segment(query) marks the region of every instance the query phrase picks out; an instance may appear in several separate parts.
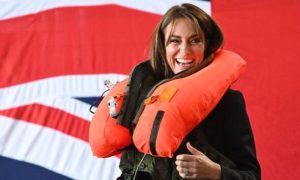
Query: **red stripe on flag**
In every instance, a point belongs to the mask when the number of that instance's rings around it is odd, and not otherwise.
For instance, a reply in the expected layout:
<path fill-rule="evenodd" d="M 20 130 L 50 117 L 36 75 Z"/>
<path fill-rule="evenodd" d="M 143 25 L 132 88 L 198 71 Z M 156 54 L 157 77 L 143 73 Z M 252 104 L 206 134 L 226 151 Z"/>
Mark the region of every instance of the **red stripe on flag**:
<path fill-rule="evenodd" d="M 104 6 L 59 8 L 46 11 L 37 14 L 0 21 L 0 57 L 1 61 L 0 66 L 0 88 L 49 77 L 62 75 L 106 73 L 113 73 L 128 74 L 134 65 L 139 61 L 143 60 L 148 57 L 148 45 L 150 42 L 152 32 L 160 16 L 153 14 L 117 6 L 109 5 Z"/>
<path fill-rule="evenodd" d="M 247 108 L 250 116 L 255 137 L 258 157 L 262 168 L 262 179 L 269 180 L 290 180 L 299 179 L 300 175 L 300 169 L 293 166 L 299 163 L 300 155 L 300 120 L 300 85 L 299 81 L 300 73 L 299 49 L 300 33 L 300 1 L 285 1 L 281 0 L 267 1 L 214 0 L 212 5 L 213 15 L 220 24 L 226 36 L 226 44 L 225 48 L 239 53 L 247 61 L 248 65 L 247 71 L 238 82 L 239 86 L 243 91 L 247 101 Z"/>
<path fill-rule="evenodd" d="M 88 138 L 89 122 L 79 117 L 73 115 L 64 111 L 51 107 L 39 104 L 32 104 L 28 105 L 19 107 L 6 110 L 0 110 L 0 114 L 4 116 L 10 117 L 14 119 L 32 123 L 51 128 L 80 139 L 88 142 Z"/>

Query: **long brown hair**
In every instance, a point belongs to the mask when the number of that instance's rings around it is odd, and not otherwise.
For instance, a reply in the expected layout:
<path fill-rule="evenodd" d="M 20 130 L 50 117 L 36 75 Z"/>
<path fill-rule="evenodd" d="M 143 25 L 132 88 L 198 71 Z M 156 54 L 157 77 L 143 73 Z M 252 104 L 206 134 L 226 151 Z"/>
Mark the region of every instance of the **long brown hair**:
<path fill-rule="evenodd" d="M 223 34 L 221 30 L 217 24 L 210 16 L 197 6 L 190 4 L 184 3 L 186 4 L 178 5 L 174 6 L 167 11 L 161 19 L 154 31 L 152 38 L 152 41 L 150 49 L 150 57 L 151 65 L 155 73 L 160 77 L 167 78 L 173 76 L 173 73 L 167 62 L 166 57 L 165 33 L 164 32 L 166 28 L 170 23 L 173 24 L 177 19 L 182 18 L 190 20 L 196 28 L 198 32 L 199 36 L 203 36 L 205 45 L 204 59 L 208 58 L 211 54 L 215 52 L 222 46 L 223 42 Z"/>

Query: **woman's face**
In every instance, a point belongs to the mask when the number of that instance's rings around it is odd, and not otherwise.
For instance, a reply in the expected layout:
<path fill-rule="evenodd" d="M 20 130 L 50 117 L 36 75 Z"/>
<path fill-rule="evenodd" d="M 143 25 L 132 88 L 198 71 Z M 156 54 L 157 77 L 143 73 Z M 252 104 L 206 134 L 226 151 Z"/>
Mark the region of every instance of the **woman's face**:
<path fill-rule="evenodd" d="M 178 18 L 174 23 L 173 28 L 171 23 L 166 27 L 165 32 L 165 36 L 166 42 L 165 41 L 166 52 L 166 58 L 170 67 L 175 74 L 188 69 L 202 62 L 203 60 L 205 47 L 203 39 L 198 35 L 194 25 L 193 25 L 191 21 L 183 18 Z"/>

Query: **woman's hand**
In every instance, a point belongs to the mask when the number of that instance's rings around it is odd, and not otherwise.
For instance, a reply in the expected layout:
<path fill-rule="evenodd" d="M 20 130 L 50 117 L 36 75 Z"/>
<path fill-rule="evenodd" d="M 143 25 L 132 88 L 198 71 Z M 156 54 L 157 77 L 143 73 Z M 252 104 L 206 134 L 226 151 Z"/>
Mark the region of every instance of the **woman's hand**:
<path fill-rule="evenodd" d="M 177 170 L 178 170 L 180 176 L 184 178 L 193 179 L 199 178 L 200 180 L 201 178 L 208 179 L 213 179 L 217 180 L 221 179 L 221 169 L 220 165 L 216 163 L 211 160 L 205 155 L 203 153 L 196 149 L 188 142 L 187 144 L 187 148 L 191 153 L 193 155 L 186 154 L 182 154 L 177 156 L 176 159 Z"/>

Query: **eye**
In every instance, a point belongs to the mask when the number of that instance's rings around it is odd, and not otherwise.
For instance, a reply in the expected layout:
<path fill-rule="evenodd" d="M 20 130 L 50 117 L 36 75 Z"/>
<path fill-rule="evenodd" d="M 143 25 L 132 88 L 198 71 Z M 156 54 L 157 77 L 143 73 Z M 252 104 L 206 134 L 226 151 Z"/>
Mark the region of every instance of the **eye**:
<path fill-rule="evenodd" d="M 179 39 L 171 38 L 169 41 L 169 43 L 176 43 L 174 44 L 180 43 L 180 40 Z"/>
<path fill-rule="evenodd" d="M 193 44 L 200 44 L 198 43 L 202 42 L 200 38 L 195 38 L 191 39 L 190 43 Z"/>

